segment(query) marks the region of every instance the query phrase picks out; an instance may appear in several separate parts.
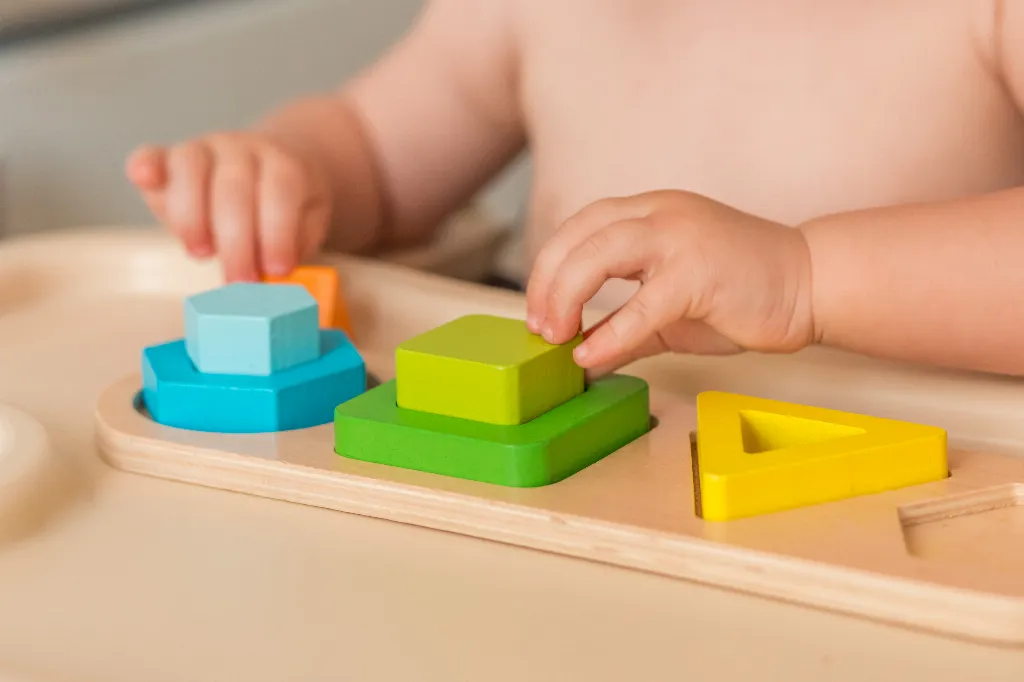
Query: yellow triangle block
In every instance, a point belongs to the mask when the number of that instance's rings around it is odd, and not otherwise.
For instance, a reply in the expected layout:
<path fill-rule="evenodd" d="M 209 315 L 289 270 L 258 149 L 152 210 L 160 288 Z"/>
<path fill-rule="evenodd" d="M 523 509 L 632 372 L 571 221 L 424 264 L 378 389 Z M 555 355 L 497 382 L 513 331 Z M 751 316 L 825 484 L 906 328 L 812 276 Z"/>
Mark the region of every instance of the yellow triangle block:
<path fill-rule="evenodd" d="M 707 520 L 728 520 L 843 499 L 948 478 L 947 432 L 937 427 L 720 392 L 707 392 L 697 395 L 697 470 L 702 517 Z"/>

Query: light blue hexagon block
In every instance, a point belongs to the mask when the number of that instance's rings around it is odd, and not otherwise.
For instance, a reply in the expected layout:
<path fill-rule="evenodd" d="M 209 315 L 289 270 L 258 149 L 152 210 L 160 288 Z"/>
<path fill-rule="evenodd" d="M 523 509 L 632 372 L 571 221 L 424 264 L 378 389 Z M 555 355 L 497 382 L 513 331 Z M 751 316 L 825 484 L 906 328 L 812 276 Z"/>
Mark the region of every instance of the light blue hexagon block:
<path fill-rule="evenodd" d="M 190 359 L 198 371 L 209 374 L 249 375 L 266 376 L 317 359 L 320 353 L 319 314 L 317 302 L 303 286 L 288 284 L 247 283 L 231 284 L 189 297 L 185 303 L 185 345 Z"/>
<path fill-rule="evenodd" d="M 265 433 L 312 427 L 332 422 L 335 407 L 366 391 L 367 375 L 364 360 L 342 330 L 324 330 L 318 333 L 324 351 L 318 359 L 268 376 L 218 375 L 200 373 L 189 359 L 183 339 L 145 348 L 142 354 L 143 400 L 152 418 L 163 425 L 196 431 L 227 433 Z"/>

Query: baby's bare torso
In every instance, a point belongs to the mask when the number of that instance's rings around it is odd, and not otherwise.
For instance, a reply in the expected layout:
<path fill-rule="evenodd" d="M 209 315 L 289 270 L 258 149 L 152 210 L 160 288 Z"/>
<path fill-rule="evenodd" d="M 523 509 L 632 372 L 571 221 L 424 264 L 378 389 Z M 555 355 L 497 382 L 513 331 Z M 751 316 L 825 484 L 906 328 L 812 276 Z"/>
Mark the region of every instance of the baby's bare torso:
<path fill-rule="evenodd" d="M 534 190 L 528 224 L 527 263 L 560 222 L 593 200 L 671 187 L 700 193 L 769 219 L 794 224 L 822 214 L 886 204 L 947 198 L 1013 186 L 1024 179 L 1024 128 L 1017 108 L 995 67 L 992 2 L 911 0 L 533 0 L 518 3 L 519 91 L 534 163 Z"/>

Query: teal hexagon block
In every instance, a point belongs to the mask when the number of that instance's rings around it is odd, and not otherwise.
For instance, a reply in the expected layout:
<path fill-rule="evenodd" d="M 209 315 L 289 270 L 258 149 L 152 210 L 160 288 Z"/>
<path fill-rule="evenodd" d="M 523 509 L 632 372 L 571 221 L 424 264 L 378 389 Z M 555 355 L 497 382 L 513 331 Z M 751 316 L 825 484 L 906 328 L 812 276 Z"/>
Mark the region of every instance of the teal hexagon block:
<path fill-rule="evenodd" d="M 317 359 L 320 355 L 319 313 L 316 301 L 306 289 L 300 285 L 238 282 L 192 296 L 185 300 L 185 344 L 188 355 L 197 370 L 202 373 L 216 374 L 267 376 Z"/>
<path fill-rule="evenodd" d="M 143 402 L 153 420 L 166 426 L 197 431 L 223 433 L 266 433 L 313 427 L 331 422 L 337 406 L 364 392 L 368 382 L 363 358 L 342 330 L 325 329 L 319 333 L 323 351 L 319 359 L 266 376 L 252 376 L 199 373 L 191 362 L 182 339 L 145 348 L 142 354 Z"/>

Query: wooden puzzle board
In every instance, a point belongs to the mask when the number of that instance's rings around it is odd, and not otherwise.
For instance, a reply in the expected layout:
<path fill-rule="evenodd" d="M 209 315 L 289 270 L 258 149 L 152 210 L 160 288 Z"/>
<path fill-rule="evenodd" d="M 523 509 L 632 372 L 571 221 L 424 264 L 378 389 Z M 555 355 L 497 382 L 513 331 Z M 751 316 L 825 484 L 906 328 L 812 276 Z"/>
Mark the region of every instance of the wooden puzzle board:
<path fill-rule="evenodd" d="M 426 481 L 414 472 L 394 473 L 403 502 L 419 497 L 419 514 L 441 527 L 466 523 L 446 514 L 452 499 L 478 526 L 452 530 L 505 534 L 501 543 L 121 472 L 103 463 L 93 442 L 96 400 L 128 394 L 141 347 L 181 334 L 180 297 L 217 284 L 216 269 L 187 263 L 162 234 L 102 232 L 30 239 L 0 247 L 0 400 L 39 421 L 53 446 L 35 467 L 32 496 L 4 511 L 0 551 L 0 671 L 26 679 L 361 679 L 692 679 L 885 680 L 1019 680 L 1024 664 L 1021 649 L 953 639 L 654 574 L 673 573 L 712 583 L 747 581 L 735 587 L 757 591 L 804 576 L 802 591 L 840 602 L 832 607 L 854 611 L 886 589 L 857 571 L 827 576 L 815 559 L 839 556 L 856 568 L 897 555 L 906 536 L 919 558 L 901 567 L 917 584 L 887 596 L 917 609 L 924 626 L 950 629 L 949 608 L 960 599 L 966 628 L 976 637 L 1013 640 L 1019 626 L 1019 602 L 986 598 L 977 591 L 1014 593 L 1021 588 L 1020 493 L 1008 485 L 1021 472 L 1017 453 L 1024 451 L 1024 394 L 1018 381 L 916 370 L 816 351 L 796 357 L 648 362 L 633 369 L 651 382 L 662 422 L 650 436 L 645 461 L 614 455 L 564 487 L 573 495 L 502 490 L 499 517 L 477 488 L 458 481 Z M 671 536 L 692 527 L 685 448 L 661 448 L 692 426 L 692 409 L 692 395 L 710 387 L 939 424 L 950 429 L 954 466 L 971 473 L 931 489 L 894 494 L 914 532 L 904 534 L 898 517 L 861 500 L 864 524 L 836 516 L 842 505 L 778 515 L 752 535 L 753 524 L 698 538 L 681 560 Z M 369 363 L 387 377 L 390 351 L 403 339 L 468 311 L 520 316 L 520 297 L 373 264 L 341 261 Z M 987 513 L 926 524 L 941 508 L 913 505 L 959 487 L 989 489 L 993 479 L 1004 483 L 966 505 L 998 507 Z M 366 484 L 344 492 L 354 512 L 395 516 L 391 487 Z M 635 525 L 655 509 L 679 509 L 654 538 L 630 544 L 616 531 Z M 550 549 L 562 552 L 584 531 L 583 561 L 506 544 L 538 545 L 537 531 L 561 527 Z M 608 479 L 653 493 L 643 504 L 622 505 L 617 494 L 586 485 Z M 945 576 L 970 589 L 938 598 L 926 583 Z M 867 524 L 888 525 L 892 532 L 876 543 L 863 540 Z M 248 443 L 264 464 L 273 464 L 283 435 L 267 450 Z M 604 524 L 582 523 L 579 508 L 604 510 Z M 745 563 L 735 544 L 774 553 Z M 805 521 L 798 534 L 771 535 L 795 517 Z M 1008 571 L 974 571 L 970 563 L 1002 562 Z M 801 558 L 785 567 L 776 555 L 780 548 Z M 330 491 L 306 502 L 321 505 L 338 495 Z M 680 476 L 656 476 L 661 462 Z M 606 562 L 638 565 L 643 571 L 616 568 Z"/>

